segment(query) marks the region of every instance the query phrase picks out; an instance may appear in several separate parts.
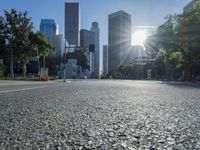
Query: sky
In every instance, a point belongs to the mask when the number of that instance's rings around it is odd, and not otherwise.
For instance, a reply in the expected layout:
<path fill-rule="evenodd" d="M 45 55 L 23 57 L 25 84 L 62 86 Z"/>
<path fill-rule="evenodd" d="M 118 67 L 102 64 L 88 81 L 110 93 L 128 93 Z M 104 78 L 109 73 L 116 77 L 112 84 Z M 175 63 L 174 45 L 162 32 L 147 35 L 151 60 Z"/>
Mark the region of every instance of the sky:
<path fill-rule="evenodd" d="M 102 49 L 103 44 L 107 44 L 108 36 L 108 15 L 119 10 L 123 10 L 132 15 L 132 21 L 133 31 L 139 30 L 133 26 L 158 26 L 164 23 L 164 18 L 169 14 L 175 14 L 175 13 L 179 14 L 183 12 L 183 7 L 192 0 L 69 0 L 10 0 L 0 0 L 0 15 L 3 15 L 3 10 L 9 10 L 14 7 L 18 11 L 23 11 L 28 10 L 28 16 L 32 18 L 32 21 L 34 26 L 34 30 L 38 32 L 41 19 L 55 19 L 59 26 L 59 33 L 64 34 L 64 2 L 79 2 L 81 10 L 81 29 L 90 29 L 91 25 L 91 22 L 95 21 L 99 23 L 100 31 L 100 49 Z"/>

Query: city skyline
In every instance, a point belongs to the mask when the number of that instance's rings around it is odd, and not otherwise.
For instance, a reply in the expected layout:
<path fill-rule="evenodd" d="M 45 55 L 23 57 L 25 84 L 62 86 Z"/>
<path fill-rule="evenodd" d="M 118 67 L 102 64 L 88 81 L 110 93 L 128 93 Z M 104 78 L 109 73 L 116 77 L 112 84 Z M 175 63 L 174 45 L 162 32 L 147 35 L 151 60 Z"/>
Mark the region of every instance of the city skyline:
<path fill-rule="evenodd" d="M 81 9 L 80 15 L 81 13 L 81 27 L 79 28 L 89 29 L 92 22 L 97 21 L 101 29 L 100 36 L 101 34 L 100 41 L 100 48 L 104 44 L 108 44 L 108 28 L 107 24 L 108 24 L 107 16 L 112 13 L 121 10 L 123 10 L 131 14 L 133 22 L 131 26 L 158 26 L 162 24 L 166 15 L 171 14 L 178 13 L 182 13 L 185 5 L 192 1 L 190 0 L 173 0 L 163 1 L 157 4 L 158 0 L 147 1 L 145 0 L 127 0 L 126 2 L 119 0 L 113 0 L 107 1 L 103 0 L 99 1 L 85 0 L 74 0 L 70 1 L 66 0 L 60 0 L 59 2 L 55 2 L 47 0 L 39 1 L 40 0 L 31 1 L 21 0 L 21 3 L 14 0 L 10 0 L 9 2 L 1 2 L 1 7 L 4 8 L 0 10 L 0 15 L 3 15 L 3 10 L 10 10 L 12 7 L 19 11 L 23 11 L 27 10 L 29 15 L 32 19 L 35 31 L 39 31 L 39 25 L 41 19 L 54 19 L 58 24 L 60 28 L 59 33 L 64 34 L 64 4 L 67 2 L 79 2 Z M 55 11 L 49 11 L 53 9 Z M 97 7 L 93 7 L 96 5 Z M 106 6 L 105 4 L 106 1 Z"/>
<path fill-rule="evenodd" d="M 0 127 L 0 150 L 27 150 L 31 149 L 60 150 L 141 150 L 145 149 L 152 150 L 200 150 L 200 43 L 200 0 L 56 0 L 0 0 Z"/>
<path fill-rule="evenodd" d="M 50 0 L 46 0 L 40 1 L 37 0 L 28 2 L 24 0 L 21 0 L 20 6 L 15 0 L 12 0 L 8 3 L 2 3 L 3 8 L 7 10 L 14 8 L 18 11 L 23 11 L 28 10 L 28 15 L 32 20 L 34 28 L 34 31 L 39 31 L 39 27 L 41 19 L 54 19 L 60 27 L 59 33 L 65 35 L 65 3 L 79 3 L 80 10 L 79 15 L 80 13 L 80 24 L 79 29 L 90 29 L 92 22 L 98 22 L 100 29 L 100 42 L 99 46 L 100 56 L 100 71 L 103 68 L 102 63 L 103 56 L 102 53 L 102 46 L 108 43 L 108 18 L 107 20 L 108 15 L 121 10 L 125 11 L 131 15 L 132 25 L 131 23 L 132 29 L 132 44 L 141 43 L 141 40 L 137 41 L 135 39 L 134 33 L 138 31 L 143 30 L 148 34 L 156 29 L 160 25 L 164 22 L 164 19 L 168 14 L 181 13 L 183 12 L 183 8 L 192 0 L 174 0 L 162 1 L 162 3 L 158 3 L 157 0 L 151 0 L 151 2 L 144 0 L 127 0 L 126 2 L 119 0 L 111 0 L 105 4 L 105 0 L 98 1 L 86 0 L 74 0 L 70 1 L 66 0 L 61 0 L 58 2 L 54 2 Z M 0 12 L 0 16 L 3 15 L 3 9 Z M 93 7 L 97 5 L 99 7 Z"/>

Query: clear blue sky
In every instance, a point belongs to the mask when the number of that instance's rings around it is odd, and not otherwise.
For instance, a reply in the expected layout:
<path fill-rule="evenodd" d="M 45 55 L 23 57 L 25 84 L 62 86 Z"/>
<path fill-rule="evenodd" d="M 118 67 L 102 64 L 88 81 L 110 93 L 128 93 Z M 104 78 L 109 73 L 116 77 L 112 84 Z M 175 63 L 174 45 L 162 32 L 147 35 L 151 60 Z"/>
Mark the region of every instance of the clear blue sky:
<path fill-rule="evenodd" d="M 108 34 L 107 32 L 108 28 L 108 16 L 109 14 L 119 10 L 123 10 L 127 12 L 132 15 L 132 26 L 157 26 L 161 25 L 164 21 L 165 15 L 177 13 L 182 13 L 184 6 L 192 0 L 70 0 L 72 1 L 66 0 L 0 0 L 0 15 L 2 15 L 4 9 L 9 10 L 12 8 L 18 9 L 16 10 L 21 11 L 27 10 L 29 15 L 32 19 L 35 29 L 35 31 L 39 30 L 40 19 L 55 19 L 59 25 L 59 29 L 60 33 L 64 33 L 64 2 L 79 2 L 81 9 L 81 28 L 90 29 L 91 25 L 91 22 L 95 21 L 99 22 L 100 30 L 100 40 L 101 50 L 103 44 L 107 44 Z"/>

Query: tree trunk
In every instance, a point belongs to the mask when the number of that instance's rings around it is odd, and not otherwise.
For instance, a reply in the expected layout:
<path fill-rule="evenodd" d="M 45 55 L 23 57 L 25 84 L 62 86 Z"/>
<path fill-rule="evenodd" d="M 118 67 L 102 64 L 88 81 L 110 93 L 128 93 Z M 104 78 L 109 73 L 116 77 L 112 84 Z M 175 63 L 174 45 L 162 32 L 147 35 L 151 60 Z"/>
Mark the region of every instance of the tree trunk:
<path fill-rule="evenodd" d="M 26 76 L 27 70 L 26 64 L 23 64 L 23 68 L 22 71 L 23 69 L 23 74 L 24 80 L 26 80 Z"/>
<path fill-rule="evenodd" d="M 45 68 L 45 56 L 43 56 L 43 68 Z"/>
<path fill-rule="evenodd" d="M 10 55 L 10 75 L 12 78 L 13 80 L 14 78 L 14 74 L 13 61 L 13 52 L 11 48 Z"/>
<path fill-rule="evenodd" d="M 38 73 L 40 73 L 40 62 L 39 57 L 37 61 L 38 61 Z"/>
<path fill-rule="evenodd" d="M 184 80 L 187 81 L 191 81 L 192 74 L 191 70 L 191 66 L 186 66 L 184 72 Z"/>
<path fill-rule="evenodd" d="M 37 56 L 38 68 L 38 75 L 40 75 L 40 58 L 38 52 L 38 47 L 37 49 Z"/>

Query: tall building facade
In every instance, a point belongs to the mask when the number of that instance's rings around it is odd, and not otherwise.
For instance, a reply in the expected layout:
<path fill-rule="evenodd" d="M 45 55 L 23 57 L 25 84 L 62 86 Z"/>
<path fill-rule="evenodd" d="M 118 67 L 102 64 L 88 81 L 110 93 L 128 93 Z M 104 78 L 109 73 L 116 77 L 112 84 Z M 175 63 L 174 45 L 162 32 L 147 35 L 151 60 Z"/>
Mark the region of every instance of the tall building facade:
<path fill-rule="evenodd" d="M 95 33 L 91 31 L 85 29 L 81 29 L 80 36 L 80 46 L 82 47 L 89 48 L 90 43 L 91 44 L 95 44 Z M 88 48 L 87 52 L 86 50 L 85 53 L 87 57 L 88 64 L 90 67 L 90 73 L 93 73 L 94 71 L 95 60 L 94 59 L 94 52 L 90 52 Z"/>
<path fill-rule="evenodd" d="M 94 72 L 97 77 L 101 76 L 100 75 L 100 47 L 99 49 L 100 44 L 99 46 L 100 40 L 100 30 L 98 24 L 98 22 L 92 22 L 92 26 L 90 30 L 90 31 L 94 32 L 95 36 L 95 46 L 94 61 L 95 61 L 94 64 L 95 62 L 94 67 Z"/>
<path fill-rule="evenodd" d="M 66 40 L 65 39 L 63 34 L 59 34 L 57 35 L 51 36 L 49 39 L 49 44 L 53 46 L 55 49 L 55 51 L 50 51 L 49 54 L 51 56 L 57 56 L 62 57 L 64 54 L 65 50 L 65 46 L 68 44 Z"/>
<path fill-rule="evenodd" d="M 103 45 L 103 74 L 106 75 L 108 74 L 108 46 L 107 45 Z"/>
<path fill-rule="evenodd" d="M 128 54 L 127 51 L 129 51 L 131 48 L 131 15 L 121 10 L 121 11 L 116 12 L 109 15 L 108 18 L 108 70 L 109 74 L 114 76 L 115 74 L 115 72 L 118 66 L 122 64 L 125 64 L 125 61 Z"/>
<path fill-rule="evenodd" d="M 1 51 L 0 53 L 0 64 L 3 64 L 3 56 L 1 56 Z M 1 15 L 0 17 L 0 21 L 4 21 L 4 19 Z M 0 76 L 3 76 L 3 73 L 0 72 Z"/>
<path fill-rule="evenodd" d="M 65 38 L 68 42 L 70 45 L 74 45 L 79 46 L 80 44 L 80 10 L 79 3 L 65 3 Z"/>
<path fill-rule="evenodd" d="M 49 54 L 51 56 L 63 56 L 64 51 L 65 49 L 66 41 L 63 34 L 59 34 L 58 29 L 59 31 L 58 25 L 54 19 L 42 19 L 40 25 L 40 32 L 44 33 L 47 38 L 49 44 L 55 48 L 55 51 L 50 51 Z"/>
<path fill-rule="evenodd" d="M 40 32 L 44 33 L 46 36 L 48 38 L 57 34 L 58 34 L 58 25 L 54 19 L 42 19 L 40 25 Z"/>
<path fill-rule="evenodd" d="M 80 46 L 83 47 L 87 47 L 88 48 L 90 44 L 95 44 L 95 33 L 86 29 L 81 29 L 80 34 Z"/>

